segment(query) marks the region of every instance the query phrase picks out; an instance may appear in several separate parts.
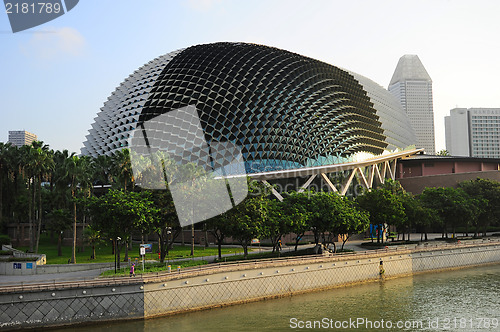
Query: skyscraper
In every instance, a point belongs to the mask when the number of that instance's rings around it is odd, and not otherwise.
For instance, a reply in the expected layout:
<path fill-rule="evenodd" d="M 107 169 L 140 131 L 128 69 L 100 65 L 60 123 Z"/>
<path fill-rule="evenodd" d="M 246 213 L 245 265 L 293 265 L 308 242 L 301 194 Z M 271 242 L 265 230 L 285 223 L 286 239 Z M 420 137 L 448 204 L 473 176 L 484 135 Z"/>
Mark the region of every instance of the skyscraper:
<path fill-rule="evenodd" d="M 13 145 L 20 147 L 24 145 L 30 145 L 32 142 L 38 140 L 37 135 L 31 133 L 24 130 L 19 130 L 21 131 L 9 131 L 9 135 L 8 142 L 9 142 Z"/>
<path fill-rule="evenodd" d="M 445 116 L 446 148 L 452 156 L 464 156 L 490 158 L 500 158 L 500 108 L 455 108 L 450 111 L 450 116 Z"/>
<path fill-rule="evenodd" d="M 415 131 L 417 142 L 416 147 L 425 149 L 426 153 L 431 154 L 435 154 L 434 116 L 433 112 L 432 81 L 417 55 L 405 55 L 400 58 L 390 83 L 388 89 L 400 102 L 408 117 L 412 126 Z"/>

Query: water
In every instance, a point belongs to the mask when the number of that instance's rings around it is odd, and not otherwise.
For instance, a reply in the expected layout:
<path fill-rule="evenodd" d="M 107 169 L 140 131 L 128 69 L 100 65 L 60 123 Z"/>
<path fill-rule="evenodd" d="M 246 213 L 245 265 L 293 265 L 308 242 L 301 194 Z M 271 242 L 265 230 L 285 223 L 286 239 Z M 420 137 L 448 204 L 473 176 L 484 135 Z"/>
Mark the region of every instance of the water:
<path fill-rule="evenodd" d="M 74 331 L 112 332 L 137 331 L 177 331 L 282 331 L 305 330 L 366 331 L 500 331 L 500 265 L 494 265 L 446 272 L 432 273 L 299 295 L 291 297 L 257 302 L 142 321 L 105 324 L 90 327 L 70 328 Z M 313 324 L 317 321 L 316 329 L 306 329 L 308 323 Z"/>

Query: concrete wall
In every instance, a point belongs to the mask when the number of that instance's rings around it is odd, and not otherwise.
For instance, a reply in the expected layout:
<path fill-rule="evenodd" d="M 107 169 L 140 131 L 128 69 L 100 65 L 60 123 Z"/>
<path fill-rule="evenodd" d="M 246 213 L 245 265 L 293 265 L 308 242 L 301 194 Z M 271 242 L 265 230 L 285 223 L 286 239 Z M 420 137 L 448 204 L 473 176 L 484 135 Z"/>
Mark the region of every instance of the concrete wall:
<path fill-rule="evenodd" d="M 126 277 L 108 281 L 104 280 L 98 282 L 107 284 L 98 286 L 85 283 L 70 285 L 47 285 L 45 290 L 38 286 L 30 288 L 0 288 L 0 329 L 32 327 L 134 318 L 144 318 L 226 305 L 282 296 L 337 286 L 380 279 L 379 268 L 382 260 L 385 278 L 395 277 L 431 271 L 497 262 L 500 262 L 500 243 L 488 243 L 462 244 L 439 248 L 418 247 L 414 250 L 385 250 L 355 255 L 340 255 L 271 261 L 261 261 L 223 265 L 210 268 L 198 268 L 180 273 L 174 273 L 135 279 Z"/>
<path fill-rule="evenodd" d="M 4 330 L 22 328 L 81 323 L 86 323 L 103 319 L 134 318 L 140 318 L 144 316 L 144 310 L 143 291 L 140 285 L 121 285 L 102 287 L 81 287 L 70 289 L 4 293 L 0 294 L 0 329 Z"/>

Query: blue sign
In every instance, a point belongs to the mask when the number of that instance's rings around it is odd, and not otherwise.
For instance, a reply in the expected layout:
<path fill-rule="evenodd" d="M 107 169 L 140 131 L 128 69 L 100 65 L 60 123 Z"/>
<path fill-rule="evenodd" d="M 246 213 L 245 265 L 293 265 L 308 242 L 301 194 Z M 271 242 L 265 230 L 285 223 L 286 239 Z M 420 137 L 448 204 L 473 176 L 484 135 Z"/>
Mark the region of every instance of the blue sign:
<path fill-rule="evenodd" d="M 22 269 L 22 264 L 20 263 L 13 263 L 13 268 L 16 269 Z"/>
<path fill-rule="evenodd" d="M 26 268 L 28 269 L 32 269 L 33 267 L 33 263 L 26 263 Z"/>

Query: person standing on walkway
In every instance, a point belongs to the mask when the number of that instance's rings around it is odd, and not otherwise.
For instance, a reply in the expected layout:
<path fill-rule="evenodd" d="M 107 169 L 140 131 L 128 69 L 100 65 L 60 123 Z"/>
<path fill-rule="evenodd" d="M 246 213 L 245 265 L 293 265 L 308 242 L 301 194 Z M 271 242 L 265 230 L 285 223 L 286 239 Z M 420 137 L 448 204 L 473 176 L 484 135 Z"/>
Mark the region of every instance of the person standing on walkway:
<path fill-rule="evenodd" d="M 133 263 L 130 268 L 130 277 L 134 276 L 135 278 L 135 263 Z"/>

